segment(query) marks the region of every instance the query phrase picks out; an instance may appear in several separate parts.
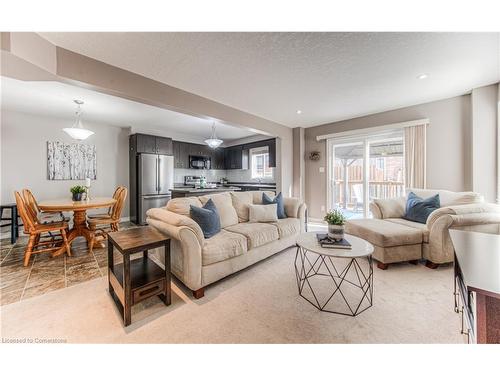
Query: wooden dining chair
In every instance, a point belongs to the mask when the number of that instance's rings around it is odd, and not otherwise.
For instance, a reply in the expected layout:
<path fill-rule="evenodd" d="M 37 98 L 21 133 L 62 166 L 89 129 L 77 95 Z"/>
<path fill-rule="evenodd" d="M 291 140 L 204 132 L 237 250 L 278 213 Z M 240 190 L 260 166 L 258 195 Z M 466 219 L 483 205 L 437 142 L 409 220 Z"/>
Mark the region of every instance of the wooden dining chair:
<path fill-rule="evenodd" d="M 68 226 L 67 222 L 63 221 L 55 222 L 44 224 L 40 223 L 37 216 L 31 207 L 25 202 L 20 193 L 16 191 L 15 196 L 17 208 L 24 225 L 24 233 L 30 235 L 24 256 L 24 266 L 28 266 L 31 255 L 44 252 L 51 252 L 55 253 L 60 251 L 65 252 L 70 256 L 71 254 L 69 243 L 68 244 L 66 233 Z M 58 236 L 51 235 L 47 236 L 48 232 L 56 232 L 60 232 Z"/>
<path fill-rule="evenodd" d="M 54 222 L 69 221 L 69 218 L 65 217 L 62 212 L 43 212 L 38 205 L 37 201 L 32 192 L 28 189 L 22 189 L 22 195 L 27 208 L 36 216 L 37 216 L 38 220 L 41 224 L 46 224 Z"/>
<path fill-rule="evenodd" d="M 109 207 L 107 212 L 105 213 L 90 214 L 86 216 L 89 219 L 100 219 L 107 218 L 107 219 L 111 218 L 111 216 L 114 205 Z M 118 186 L 113 194 L 112 198 L 118 201 L 118 198 L 120 193 L 123 189 L 127 188 L 123 186 Z"/>
<path fill-rule="evenodd" d="M 119 226 L 121 215 L 127 195 L 127 188 L 123 187 L 118 187 L 113 197 L 116 201 L 109 212 L 109 216 L 105 214 L 89 216 L 87 221 L 90 229 L 92 232 L 92 237 L 89 246 L 89 250 L 92 251 L 95 243 L 105 240 L 109 232 L 115 232 L 119 230 Z"/>

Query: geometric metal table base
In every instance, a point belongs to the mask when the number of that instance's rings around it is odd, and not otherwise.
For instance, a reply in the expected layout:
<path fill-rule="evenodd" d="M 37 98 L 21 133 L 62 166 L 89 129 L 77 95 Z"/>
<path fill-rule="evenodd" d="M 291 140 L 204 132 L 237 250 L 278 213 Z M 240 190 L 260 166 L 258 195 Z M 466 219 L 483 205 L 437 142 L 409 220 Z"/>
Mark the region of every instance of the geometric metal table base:
<path fill-rule="evenodd" d="M 321 311 L 350 316 L 356 316 L 373 305 L 373 261 L 371 255 L 360 258 L 348 258 L 348 263 L 339 271 L 340 267 L 335 265 L 332 260 L 333 256 L 323 255 L 306 249 L 298 245 L 295 260 L 295 270 L 299 295 Z M 311 284 L 312 278 L 327 278 L 333 282 L 333 292 L 325 298 L 320 297 Z M 359 289 L 361 296 L 359 300 L 350 302 L 345 293 L 345 287 L 349 285 Z M 347 311 L 334 310 L 329 307 L 335 296 L 337 298 L 337 302 L 342 303 L 344 308 L 347 307 Z M 364 271 L 357 259 L 366 259 L 368 264 Z M 354 281 L 349 280 L 348 276 L 352 277 Z M 312 297 L 307 296 L 307 290 Z"/>

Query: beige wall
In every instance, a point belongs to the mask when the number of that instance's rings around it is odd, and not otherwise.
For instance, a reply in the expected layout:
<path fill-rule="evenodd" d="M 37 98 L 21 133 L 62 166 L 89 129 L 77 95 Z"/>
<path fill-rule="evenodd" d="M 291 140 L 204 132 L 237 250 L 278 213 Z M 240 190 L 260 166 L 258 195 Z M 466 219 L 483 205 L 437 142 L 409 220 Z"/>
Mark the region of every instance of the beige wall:
<path fill-rule="evenodd" d="M 73 125 L 71 120 L 1 110 L 1 203 L 9 203 L 14 201 L 13 191 L 25 188 L 30 188 L 39 200 L 67 197 L 71 196 L 69 190 L 71 186 L 84 183 L 82 181 L 73 180 L 65 181 L 55 181 L 47 179 L 47 141 L 62 141 L 68 143 L 75 142 L 60 129 Z M 129 186 L 128 149 L 128 129 L 108 125 L 85 122 L 85 127 L 96 132 L 84 142 L 96 145 L 97 159 L 97 179 L 92 182 L 92 195 L 97 196 L 111 196 L 118 185 Z M 129 217 L 128 198 L 124 208 L 123 217 Z"/>
<path fill-rule="evenodd" d="M 473 90 L 471 95 L 472 105 L 471 157 L 472 173 L 472 189 L 484 195 L 486 200 L 490 202 L 495 202 L 496 198 L 496 189 L 497 181 L 496 177 L 497 163 L 497 139 L 498 113 L 498 85 L 491 85 L 479 88 Z"/>
<path fill-rule="evenodd" d="M 350 130 L 366 128 L 388 124 L 409 121 L 424 118 L 429 118 L 430 122 L 427 133 L 427 184 L 428 188 L 447 189 L 457 191 L 471 189 L 471 166 L 470 147 L 468 136 L 470 131 L 471 115 L 470 94 L 449 99 L 404 108 L 305 129 L 305 195 L 309 210 L 309 215 L 313 218 L 321 218 L 325 215 L 320 206 L 326 206 L 326 141 L 316 141 L 316 136 Z M 307 156 L 310 151 L 321 151 L 321 159 L 316 162 L 310 161 Z M 320 167 L 324 167 L 324 173 L 319 172 Z"/>

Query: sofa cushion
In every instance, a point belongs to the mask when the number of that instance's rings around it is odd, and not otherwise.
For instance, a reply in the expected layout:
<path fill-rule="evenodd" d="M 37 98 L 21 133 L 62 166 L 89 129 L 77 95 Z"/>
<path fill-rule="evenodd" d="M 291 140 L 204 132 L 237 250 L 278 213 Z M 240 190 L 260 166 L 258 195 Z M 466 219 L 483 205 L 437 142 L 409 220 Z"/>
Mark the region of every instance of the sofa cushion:
<path fill-rule="evenodd" d="M 212 237 L 218 233 L 219 233 L 221 229 L 220 224 L 220 218 L 216 207 L 210 198 L 207 203 L 202 207 L 190 206 L 190 215 L 193 220 L 200 226 L 206 239 Z"/>
<path fill-rule="evenodd" d="M 425 224 L 429 215 L 434 211 L 440 207 L 440 203 L 439 194 L 437 194 L 428 198 L 424 199 L 418 196 L 415 193 L 411 192 L 408 195 L 406 206 L 406 210 L 405 214 L 403 218 L 408 220 Z"/>
<path fill-rule="evenodd" d="M 247 222 L 249 219 L 249 205 L 253 203 L 253 196 L 252 192 L 231 192 L 232 203 L 237 213 L 238 218 L 239 222 Z"/>
<path fill-rule="evenodd" d="M 200 201 L 198 197 L 186 197 L 184 198 L 175 198 L 168 201 L 166 207 L 170 211 L 182 215 L 186 216 L 190 216 L 190 205 L 197 207 L 202 207 L 202 203 Z"/>
<path fill-rule="evenodd" d="M 386 220 L 376 219 L 354 219 L 346 221 L 346 232 L 364 239 L 376 246 L 385 247 L 397 246 L 422 243 L 423 238 L 423 234 L 421 230 L 398 224 Z"/>
<path fill-rule="evenodd" d="M 205 240 L 202 250 L 202 264 L 207 265 L 215 263 L 234 257 L 244 254 L 247 250 L 247 238 L 240 234 L 224 230 L 221 230 L 219 233 L 210 238 Z"/>
<path fill-rule="evenodd" d="M 271 224 L 276 226 L 278 230 L 278 232 L 280 239 L 283 238 L 287 237 L 300 233 L 300 220 L 296 218 L 287 218 L 285 219 L 280 219 L 276 222 Z"/>
<path fill-rule="evenodd" d="M 261 246 L 279 239 L 278 229 L 275 225 L 264 223 L 242 223 L 225 228 L 227 229 L 225 230 L 244 235 L 247 239 L 248 247 L 249 250 L 253 248 Z"/>
<path fill-rule="evenodd" d="M 484 198 L 481 194 L 473 192 L 454 192 L 445 190 L 423 189 L 410 189 L 409 191 L 413 192 L 417 195 L 425 199 L 435 195 L 439 193 L 441 207 L 450 206 L 469 204 L 482 203 L 484 202 Z"/>
<path fill-rule="evenodd" d="M 201 196 L 200 195 L 199 199 L 202 204 L 206 204 L 210 198 L 212 199 L 218 211 L 220 218 L 221 228 L 224 228 L 228 226 L 238 224 L 238 216 L 235 209 L 232 204 L 231 194 L 227 193 L 221 193 L 217 194 L 213 194 Z"/>
<path fill-rule="evenodd" d="M 429 231 L 426 224 L 424 224 L 416 222 L 406 220 L 402 218 L 389 218 L 391 219 L 386 219 L 386 220 L 394 223 L 403 225 L 421 230 L 423 235 L 423 242 L 429 243 Z"/>
<path fill-rule="evenodd" d="M 285 212 L 283 198 L 281 191 L 277 196 L 274 197 L 274 199 L 263 193 L 262 198 L 262 203 L 263 205 L 276 204 L 277 206 L 277 215 L 278 219 L 283 219 L 287 217 L 286 213 Z"/>
<path fill-rule="evenodd" d="M 253 205 L 249 205 L 249 222 L 255 223 L 256 222 L 275 222 L 278 220 L 277 211 L 277 204 L 261 205 L 257 205 L 251 204 Z"/>
<path fill-rule="evenodd" d="M 273 198 L 276 196 L 275 192 L 271 191 L 254 191 L 252 192 L 253 198 L 253 204 L 262 204 L 262 196 L 264 192 L 268 197 Z"/>

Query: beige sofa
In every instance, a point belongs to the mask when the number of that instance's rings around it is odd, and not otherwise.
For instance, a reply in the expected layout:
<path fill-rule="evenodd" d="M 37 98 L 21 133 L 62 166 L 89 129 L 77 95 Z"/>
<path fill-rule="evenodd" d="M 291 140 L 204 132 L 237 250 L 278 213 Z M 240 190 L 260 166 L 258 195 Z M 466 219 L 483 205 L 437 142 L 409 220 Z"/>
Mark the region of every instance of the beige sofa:
<path fill-rule="evenodd" d="M 444 190 L 410 189 L 420 197 L 426 198 L 439 193 L 440 197 L 441 207 L 431 213 L 425 224 L 410 221 L 403 219 L 405 211 L 406 197 L 402 197 L 394 199 L 376 199 L 369 205 L 374 218 L 368 219 L 349 220 L 346 225 L 346 232 L 365 239 L 374 245 L 374 257 L 378 262 L 378 267 L 385 270 L 390 263 L 406 261 L 415 262 L 423 258 L 427 261 L 427 266 L 434 269 L 440 264 L 453 262 L 453 248 L 448 229 L 455 228 L 495 233 L 500 229 L 500 205 L 484 203 L 484 198 L 479 194 L 472 192 L 452 192 Z"/>
<path fill-rule="evenodd" d="M 295 246 L 297 234 L 305 231 L 306 205 L 295 198 L 284 198 L 284 205 L 287 218 L 271 223 L 248 223 L 248 204 L 262 204 L 262 191 L 254 192 L 236 192 L 207 195 L 198 197 L 178 198 L 170 200 L 166 207 L 147 210 L 147 223 L 171 237 L 171 267 L 173 274 L 192 290 L 195 297 L 200 298 L 204 293 L 204 287 L 289 247 Z M 199 225 L 189 217 L 190 204 L 200 207 L 211 198 L 214 202 L 221 218 L 221 232 L 206 240 Z M 164 262 L 162 250 L 154 253 L 159 262 Z M 274 192 L 266 192 L 267 196 L 274 196 Z"/>

